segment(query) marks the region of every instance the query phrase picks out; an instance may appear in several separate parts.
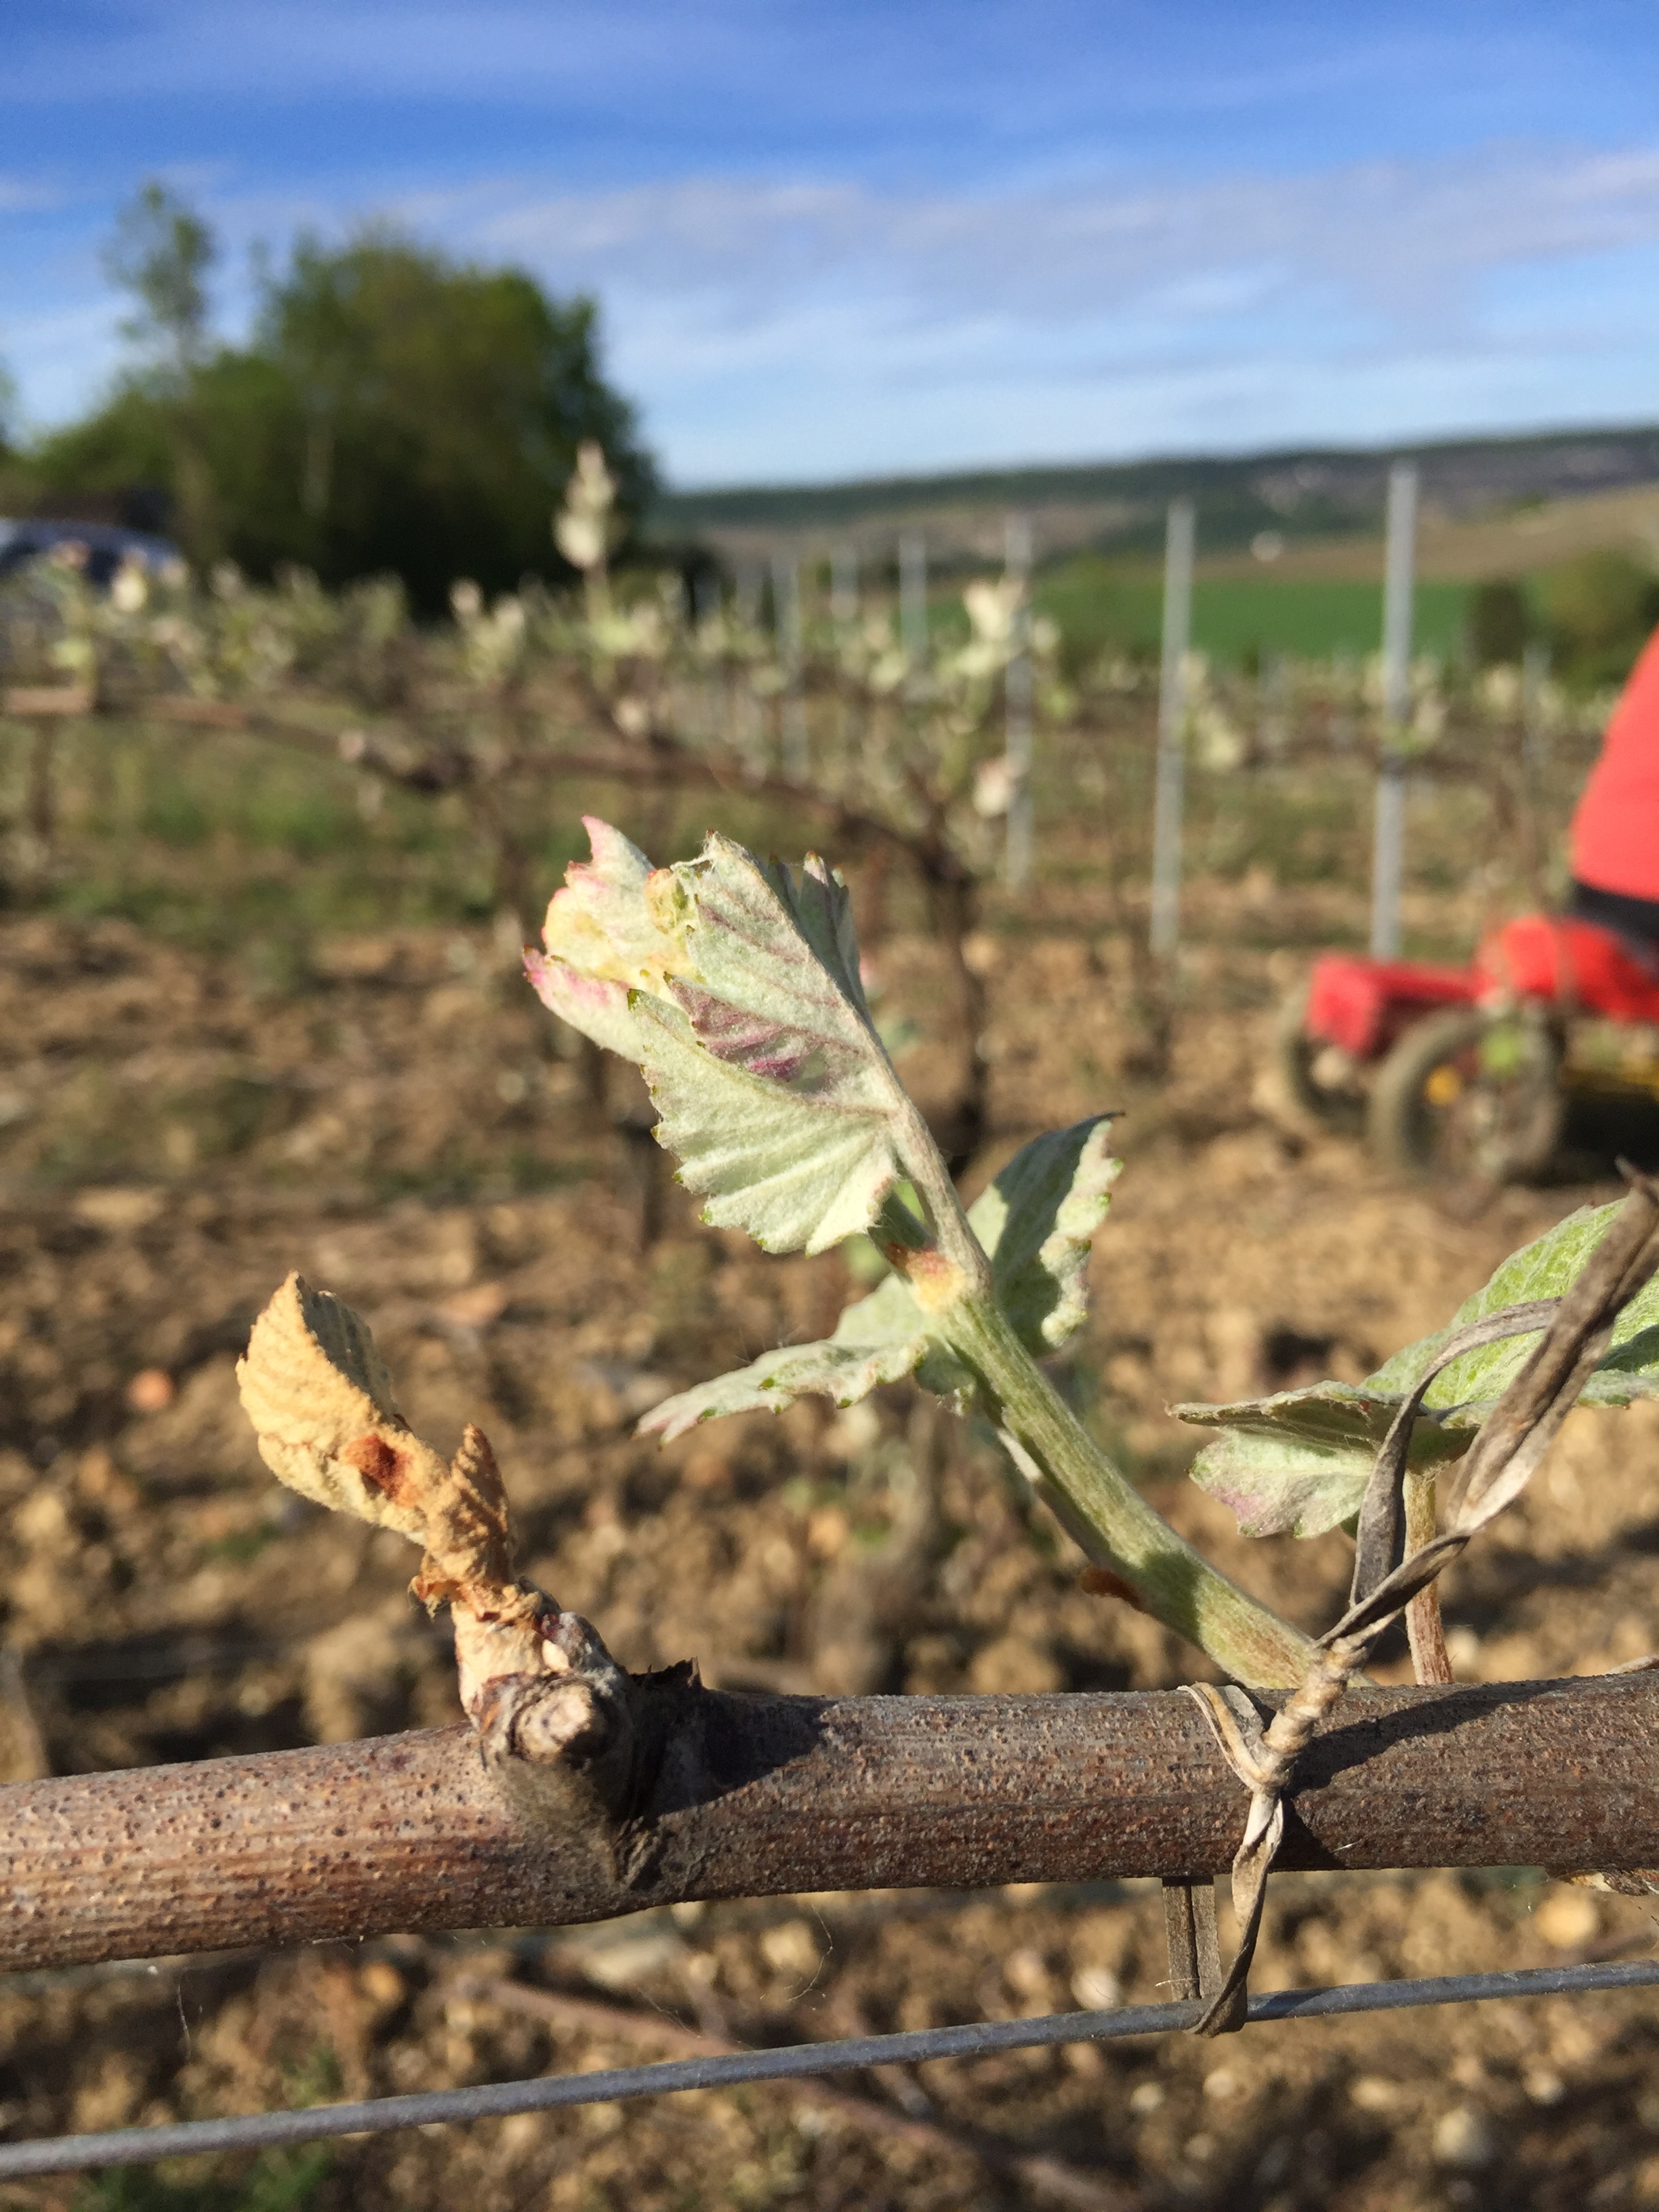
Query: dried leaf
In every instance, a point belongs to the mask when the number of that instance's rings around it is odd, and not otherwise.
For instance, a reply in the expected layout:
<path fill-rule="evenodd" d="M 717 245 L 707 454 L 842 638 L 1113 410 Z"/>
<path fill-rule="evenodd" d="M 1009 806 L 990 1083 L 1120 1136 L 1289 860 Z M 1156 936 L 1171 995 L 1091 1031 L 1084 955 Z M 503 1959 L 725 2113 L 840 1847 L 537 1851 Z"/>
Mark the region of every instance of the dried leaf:
<path fill-rule="evenodd" d="M 443 1460 L 410 1431 L 395 1401 L 388 1374 L 367 1326 L 348 1305 L 291 1273 L 253 1326 L 247 1352 L 236 1370 L 242 1402 L 254 1427 L 262 1459 L 281 1481 L 316 1503 L 424 1541 L 427 1501 L 445 1474 Z"/>
<path fill-rule="evenodd" d="M 1220 1406 L 1179 1405 L 1173 1409 L 1181 1419 L 1224 1431 L 1193 1463 L 1192 1479 L 1235 1511 L 1243 1534 L 1313 1535 L 1348 1522 L 1358 1512 L 1375 1455 L 1396 1413 L 1455 1334 L 1507 1307 L 1561 1296 L 1577 1279 L 1618 1208 L 1581 1209 L 1503 1262 L 1486 1285 L 1464 1303 L 1445 1328 L 1402 1350 L 1360 1385 L 1329 1382 L 1259 1400 Z M 1466 1353 L 1449 1364 L 1431 1383 L 1411 1438 L 1410 1465 L 1425 1468 L 1460 1457 L 1538 1342 L 1535 1332 Z M 1650 1284 L 1618 1316 L 1610 1347 L 1582 1392 L 1582 1403 L 1617 1407 L 1659 1393 L 1659 1285 Z"/>
<path fill-rule="evenodd" d="M 264 1460 L 281 1480 L 320 1504 L 396 1530 L 425 1547 L 412 1593 L 431 1608 L 447 1601 L 453 1613 L 459 1687 L 464 1707 L 475 1715 L 489 1684 L 503 1677 L 556 1670 L 546 1638 L 558 1608 L 513 1574 L 511 1530 L 504 1486 L 488 1439 L 471 1425 L 451 1465 L 410 1431 L 393 1399 L 389 1376 L 367 1326 L 349 1307 L 291 1273 L 256 1322 L 237 1377 Z"/>
<path fill-rule="evenodd" d="M 430 1607 L 460 1592 L 477 1592 L 481 1602 L 513 1583 L 513 1545 L 506 1491 L 489 1440 L 475 1425 L 467 1425 L 457 1456 L 442 1475 L 428 1507 L 425 1533 L 426 1555 L 415 1586 L 416 1595 Z"/>

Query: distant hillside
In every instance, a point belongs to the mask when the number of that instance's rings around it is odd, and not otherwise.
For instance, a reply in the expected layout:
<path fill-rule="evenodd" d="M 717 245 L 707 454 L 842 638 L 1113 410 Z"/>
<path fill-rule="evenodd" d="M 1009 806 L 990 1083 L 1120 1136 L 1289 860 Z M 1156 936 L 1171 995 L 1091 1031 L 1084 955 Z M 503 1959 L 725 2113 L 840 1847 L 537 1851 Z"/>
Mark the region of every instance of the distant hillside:
<path fill-rule="evenodd" d="M 1268 531 L 1292 547 L 1297 541 L 1372 532 L 1379 526 L 1389 464 L 1402 450 L 1419 461 L 1426 509 L 1452 521 L 1659 482 L 1659 425 L 1509 438 L 1451 441 L 1392 450 L 1301 449 L 1233 458 L 1171 458 L 1124 464 L 1029 467 L 793 487 L 759 487 L 663 495 L 651 516 L 655 535 L 702 537 L 736 561 L 757 559 L 787 544 L 822 548 L 844 539 L 867 554 L 890 557 L 897 530 L 923 530 L 935 564 L 997 559 L 1006 514 L 1015 510 L 1033 520 L 1040 550 L 1051 554 L 1088 547 L 1118 555 L 1154 550 L 1160 543 L 1168 500 L 1184 492 L 1200 502 L 1200 542 L 1206 554 L 1240 550 Z"/>

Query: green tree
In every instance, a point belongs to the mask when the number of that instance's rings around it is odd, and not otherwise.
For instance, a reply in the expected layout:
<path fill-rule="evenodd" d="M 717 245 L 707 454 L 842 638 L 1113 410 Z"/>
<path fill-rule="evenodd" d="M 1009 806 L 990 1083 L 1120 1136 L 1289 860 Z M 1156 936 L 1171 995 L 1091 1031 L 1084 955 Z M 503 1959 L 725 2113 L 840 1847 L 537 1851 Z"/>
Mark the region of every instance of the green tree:
<path fill-rule="evenodd" d="M 94 429 L 93 449 L 116 447 L 136 434 L 147 451 L 143 477 L 118 486 L 70 487 L 131 491 L 136 480 L 164 484 L 173 511 L 173 528 L 193 558 L 206 562 L 224 550 L 224 520 L 208 454 L 209 440 L 196 383 L 210 344 L 207 276 L 217 256 L 216 240 L 205 221 L 158 180 L 150 179 L 120 212 L 113 235 L 104 249 L 103 265 L 112 283 L 132 297 L 135 310 L 121 325 L 122 334 L 139 350 L 139 365 L 123 380 L 110 409 L 116 420 Z"/>
<path fill-rule="evenodd" d="M 182 386 L 205 356 L 210 308 L 205 281 L 217 254 L 216 243 L 206 222 L 154 179 L 145 184 L 118 216 L 115 234 L 104 249 L 103 265 L 113 284 L 133 295 L 137 310 L 121 327 L 125 337 L 155 355 L 156 365 Z"/>
<path fill-rule="evenodd" d="M 1617 550 L 1588 551 L 1545 573 L 1541 581 L 1555 665 L 1569 681 L 1587 689 L 1622 683 L 1659 620 L 1659 580 L 1652 569 Z"/>
<path fill-rule="evenodd" d="M 1536 628 L 1523 586 L 1513 579 L 1499 578 L 1480 581 L 1470 593 L 1468 615 L 1474 659 L 1480 667 L 1520 663 Z"/>
<path fill-rule="evenodd" d="M 550 523 L 583 439 L 599 440 L 619 482 L 623 522 L 637 515 L 654 485 L 651 462 L 638 441 L 632 410 L 600 373 L 596 306 L 587 298 L 554 301 L 523 271 L 477 267 L 377 230 L 331 251 L 302 238 L 283 273 L 269 277 L 250 344 L 210 349 L 184 276 L 204 271 L 212 256 L 179 252 L 165 270 L 132 241 L 123 266 L 156 277 L 148 342 L 162 356 L 125 377 L 96 414 L 44 440 L 31 458 L 42 483 L 63 491 L 116 491 L 154 483 L 173 495 L 179 542 L 198 562 L 227 553 L 259 576 L 284 562 L 305 562 L 332 586 L 374 572 L 399 574 L 419 610 L 438 612 L 456 575 L 469 574 L 489 590 L 512 587 L 528 572 L 559 579 L 570 574 L 551 541 Z"/>
<path fill-rule="evenodd" d="M 326 580 L 390 568 L 403 575 L 417 605 L 440 605 L 457 573 L 495 588 L 561 568 L 549 526 L 582 439 L 603 444 L 621 483 L 623 510 L 636 512 L 652 487 L 650 464 L 637 442 L 631 409 L 604 382 L 598 360 L 596 307 L 589 299 L 553 302 L 526 273 L 460 264 L 389 234 L 369 232 L 336 252 L 301 239 L 285 276 L 268 289 L 254 351 L 282 373 L 291 398 L 284 428 L 295 532 Z"/>

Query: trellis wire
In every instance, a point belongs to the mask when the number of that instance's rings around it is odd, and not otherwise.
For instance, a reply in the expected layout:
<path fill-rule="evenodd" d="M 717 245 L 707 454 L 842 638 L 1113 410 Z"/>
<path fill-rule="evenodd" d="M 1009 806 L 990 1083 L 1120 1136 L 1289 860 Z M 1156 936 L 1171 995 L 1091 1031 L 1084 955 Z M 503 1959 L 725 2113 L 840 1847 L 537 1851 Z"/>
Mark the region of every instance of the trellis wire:
<path fill-rule="evenodd" d="M 125 2129 L 0 2146 L 0 2180 L 180 2156 L 295 2144 L 337 2136 L 508 2117 L 523 2112 L 947 2058 L 968 2058 L 1014 2050 L 1138 2038 L 1193 2027 L 1207 2008 L 1207 2000 L 1200 2000 L 906 2032 L 384 2098 L 306 2109 Z M 1478 2002 L 1659 1985 L 1659 1960 L 1500 1972 L 1271 1993 L 1249 2000 L 1249 2024 Z"/>

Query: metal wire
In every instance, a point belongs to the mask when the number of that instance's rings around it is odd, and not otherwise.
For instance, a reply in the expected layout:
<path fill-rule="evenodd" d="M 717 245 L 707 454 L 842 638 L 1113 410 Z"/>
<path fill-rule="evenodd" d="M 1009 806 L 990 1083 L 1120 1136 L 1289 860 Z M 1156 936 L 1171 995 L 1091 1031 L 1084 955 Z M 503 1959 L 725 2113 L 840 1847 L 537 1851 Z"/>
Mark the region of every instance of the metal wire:
<path fill-rule="evenodd" d="M 0 2180 L 236 2149 L 258 2148 L 434 2124 L 457 2124 L 567 2106 L 951 2057 L 969 2057 L 1011 2050 L 1140 2037 L 1191 2027 L 1207 2009 L 1207 1999 L 893 2033 L 385 2098 L 291 2111 L 118 2130 L 0 2146 Z M 1273 1993 L 1251 1999 L 1247 2015 L 1251 2024 L 1461 2002 L 1659 1985 L 1659 1960 L 1515 1971 Z"/>

